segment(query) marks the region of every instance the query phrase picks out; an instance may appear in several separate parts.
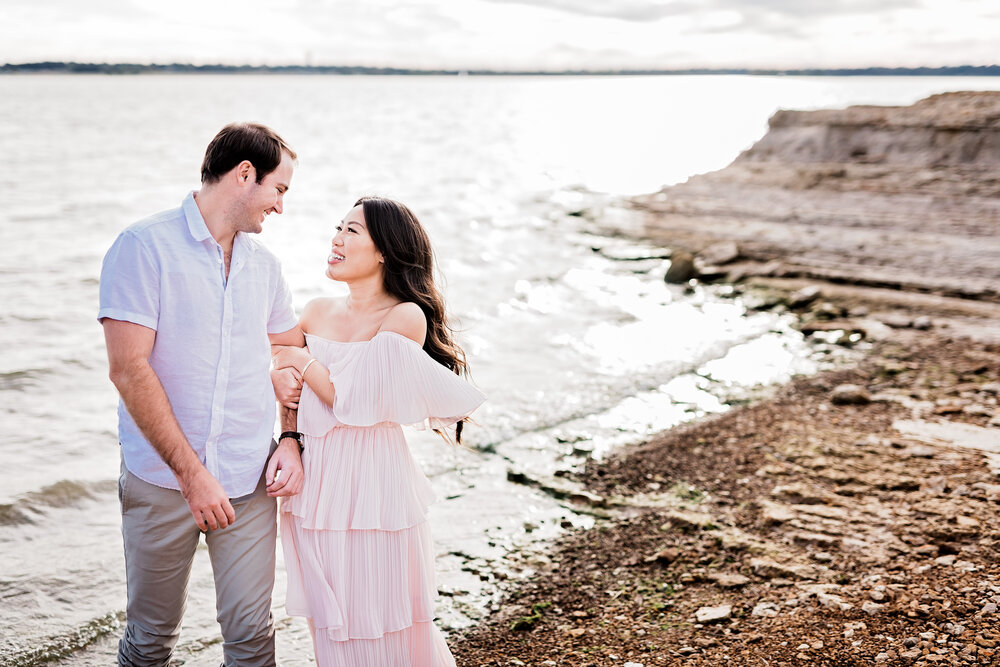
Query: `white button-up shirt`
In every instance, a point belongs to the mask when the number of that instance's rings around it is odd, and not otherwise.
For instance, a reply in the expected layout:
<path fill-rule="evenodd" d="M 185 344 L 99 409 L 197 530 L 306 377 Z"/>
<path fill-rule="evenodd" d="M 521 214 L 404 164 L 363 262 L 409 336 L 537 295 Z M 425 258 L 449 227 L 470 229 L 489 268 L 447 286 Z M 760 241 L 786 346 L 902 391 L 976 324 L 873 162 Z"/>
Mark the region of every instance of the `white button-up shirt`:
<path fill-rule="evenodd" d="M 268 456 L 275 418 L 275 398 L 269 376 L 270 356 L 268 333 L 283 333 L 298 324 L 278 259 L 257 240 L 242 232 L 235 235 L 230 273 L 226 280 L 223 250 L 210 233 L 191 192 L 178 209 L 163 212 L 132 225 L 119 236 L 105 256 L 101 274 L 99 319 L 108 318 L 135 323 L 157 331 L 149 362 L 162 383 L 174 413 L 190 445 L 232 499 L 253 492 Z M 144 437 L 121 401 L 118 410 L 120 440 L 127 469 L 137 477 L 158 486 L 178 489 L 176 477 Z"/>

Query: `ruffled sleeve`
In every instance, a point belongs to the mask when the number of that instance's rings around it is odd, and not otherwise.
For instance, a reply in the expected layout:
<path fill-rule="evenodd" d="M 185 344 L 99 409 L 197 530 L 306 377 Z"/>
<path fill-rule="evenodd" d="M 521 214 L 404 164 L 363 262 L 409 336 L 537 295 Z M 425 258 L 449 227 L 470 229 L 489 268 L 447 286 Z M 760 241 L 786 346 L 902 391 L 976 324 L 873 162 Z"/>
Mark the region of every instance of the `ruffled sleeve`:
<path fill-rule="evenodd" d="M 415 341 L 394 332 L 381 332 L 365 343 L 353 344 L 349 352 L 331 359 L 327 365 L 335 391 L 334 406 L 330 407 L 322 403 L 308 387 L 304 388 L 300 413 L 300 431 L 319 436 L 338 424 L 361 427 L 387 422 L 441 429 L 469 415 L 484 402 L 485 396 L 476 388 L 431 358 Z"/>

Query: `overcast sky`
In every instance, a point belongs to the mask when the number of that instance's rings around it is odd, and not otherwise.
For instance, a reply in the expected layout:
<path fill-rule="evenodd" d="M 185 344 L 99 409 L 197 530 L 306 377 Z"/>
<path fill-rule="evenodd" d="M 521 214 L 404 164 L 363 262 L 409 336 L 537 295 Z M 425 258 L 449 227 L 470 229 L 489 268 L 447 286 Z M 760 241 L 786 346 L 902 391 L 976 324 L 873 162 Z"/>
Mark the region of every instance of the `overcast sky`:
<path fill-rule="evenodd" d="M 244 64 L 339 64 L 422 68 L 585 69 L 715 67 L 826 67 L 979 65 L 1000 64 L 1000 0 L 267 0 L 83 0 L 0 0 L 0 64 L 68 59 L 83 62 L 178 62 Z"/>

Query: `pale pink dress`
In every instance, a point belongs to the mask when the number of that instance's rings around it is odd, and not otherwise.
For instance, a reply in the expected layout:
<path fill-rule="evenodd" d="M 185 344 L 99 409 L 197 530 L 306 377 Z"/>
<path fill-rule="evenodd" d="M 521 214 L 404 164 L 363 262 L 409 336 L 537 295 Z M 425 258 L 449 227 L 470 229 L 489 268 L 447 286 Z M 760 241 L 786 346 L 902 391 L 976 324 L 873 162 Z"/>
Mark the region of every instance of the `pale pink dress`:
<path fill-rule="evenodd" d="M 336 391 L 333 408 L 323 403 L 307 386 L 303 388 L 298 415 L 298 430 L 303 433 L 305 481 L 302 492 L 281 504 L 281 535 L 288 578 L 286 609 L 290 615 L 307 617 L 312 627 L 317 661 L 321 667 L 432 667 L 456 665 L 441 634 L 434 624 L 434 555 L 425 512 L 434 497 L 429 482 L 411 456 L 400 424 L 437 428 L 451 424 L 475 410 L 484 400 L 483 394 L 430 357 L 415 341 L 393 332 L 381 332 L 369 341 L 344 343 L 306 335 L 310 353 L 328 369 Z"/>

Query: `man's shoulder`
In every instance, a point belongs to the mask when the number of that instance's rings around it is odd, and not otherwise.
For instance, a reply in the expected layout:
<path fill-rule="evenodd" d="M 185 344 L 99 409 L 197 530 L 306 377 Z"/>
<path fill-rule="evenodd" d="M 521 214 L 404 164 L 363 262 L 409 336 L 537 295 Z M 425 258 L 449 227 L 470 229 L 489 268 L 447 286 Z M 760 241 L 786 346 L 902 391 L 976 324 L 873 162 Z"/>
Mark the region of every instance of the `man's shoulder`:
<path fill-rule="evenodd" d="M 131 224 L 122 231 L 122 235 L 132 235 L 143 239 L 156 237 L 162 235 L 174 234 L 183 229 L 185 220 L 182 208 L 178 207 L 156 213 Z"/>
<path fill-rule="evenodd" d="M 278 257 L 258 238 L 244 233 L 243 236 L 247 243 L 252 253 L 253 261 L 262 263 L 272 269 L 280 272 L 281 268 L 281 263 Z"/>

